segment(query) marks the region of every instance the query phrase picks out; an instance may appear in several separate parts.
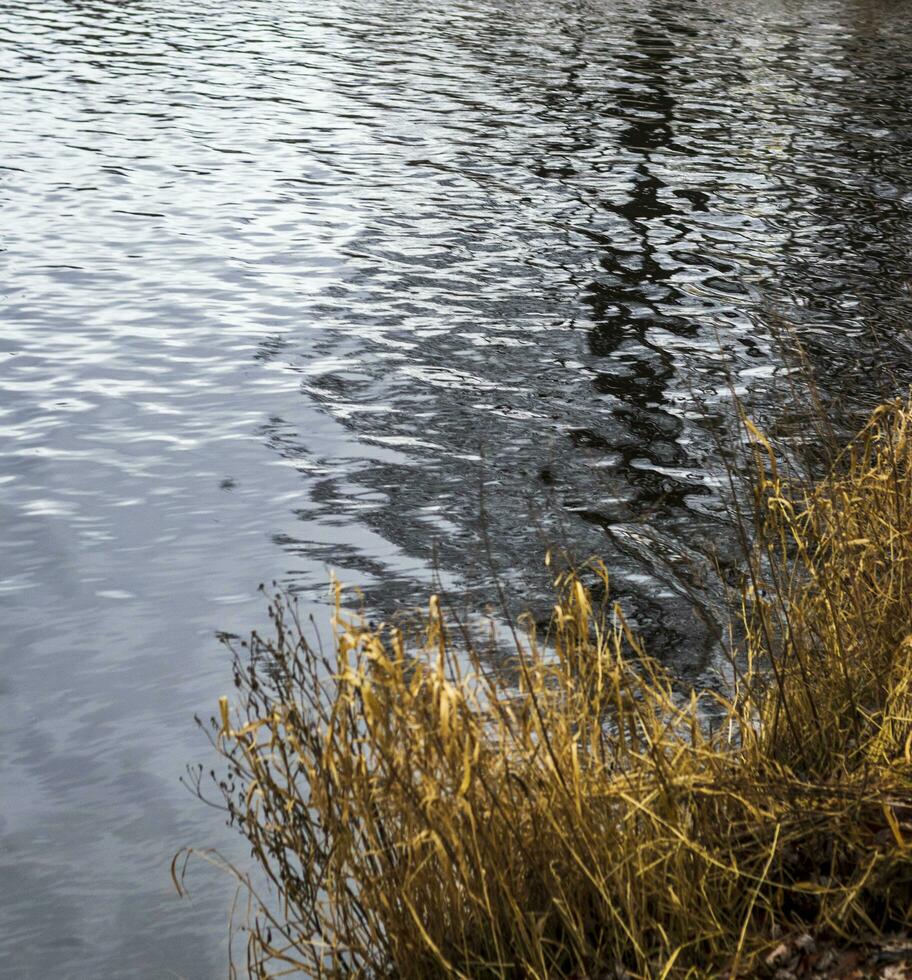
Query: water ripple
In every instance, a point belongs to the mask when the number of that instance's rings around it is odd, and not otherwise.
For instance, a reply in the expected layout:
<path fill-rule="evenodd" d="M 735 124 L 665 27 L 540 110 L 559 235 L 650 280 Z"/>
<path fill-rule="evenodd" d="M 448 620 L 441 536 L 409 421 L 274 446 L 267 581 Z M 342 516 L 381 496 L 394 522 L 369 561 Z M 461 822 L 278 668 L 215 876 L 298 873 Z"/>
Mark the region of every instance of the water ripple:
<path fill-rule="evenodd" d="M 709 665 L 713 646 L 692 611 L 708 546 L 724 546 L 715 433 L 728 414 L 730 377 L 762 422 L 775 423 L 785 373 L 769 328 L 783 316 L 799 331 L 827 398 L 841 404 L 845 418 L 908 377 L 912 226 L 912 13 L 897 0 L 725 0 L 710 7 L 669 0 L 294 3 L 61 0 L 32 4 L 0 1 L 2 284 L 0 288 L 0 591 L 6 639 L 0 695 L 4 756 L 0 867 L 18 886 L 0 897 L 1 971 L 12 977 L 103 976 L 217 975 L 223 968 L 224 881 L 201 882 L 193 908 L 172 897 L 166 864 L 185 842 L 233 844 L 175 783 L 183 765 L 206 754 L 188 719 L 210 709 L 230 678 L 213 631 L 249 629 L 263 615 L 255 584 L 277 578 L 318 606 L 331 564 L 383 613 L 415 603 L 436 565 L 445 583 L 474 606 L 490 592 L 484 533 L 503 579 L 534 609 L 545 605 L 544 538 L 607 557 L 636 624 L 695 675 Z"/>

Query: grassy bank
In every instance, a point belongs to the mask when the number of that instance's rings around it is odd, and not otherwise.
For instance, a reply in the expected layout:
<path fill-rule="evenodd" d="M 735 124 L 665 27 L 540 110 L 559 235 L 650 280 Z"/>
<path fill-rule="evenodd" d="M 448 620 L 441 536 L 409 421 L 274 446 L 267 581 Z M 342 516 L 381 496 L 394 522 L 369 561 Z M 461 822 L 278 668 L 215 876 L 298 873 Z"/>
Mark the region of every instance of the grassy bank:
<path fill-rule="evenodd" d="M 818 486 L 800 490 L 781 478 L 771 446 L 750 428 L 757 469 L 737 655 L 730 696 L 681 690 L 626 626 L 621 610 L 600 602 L 572 574 L 560 578 L 548 635 L 518 634 L 515 670 L 492 673 L 432 597 L 424 637 L 417 643 L 337 611 L 335 645 L 325 653 L 308 643 L 291 604 L 274 604 L 274 636 L 254 639 L 237 660 L 238 710 L 223 701 L 213 736 L 233 775 L 223 789 L 230 812 L 280 897 L 258 908 L 249 924 L 248 965 L 252 975 L 276 975 L 296 967 L 310 974 L 398 977 L 649 977 L 772 974 L 780 938 L 803 934 L 839 944 L 912 926 L 912 407 L 883 405 Z"/>

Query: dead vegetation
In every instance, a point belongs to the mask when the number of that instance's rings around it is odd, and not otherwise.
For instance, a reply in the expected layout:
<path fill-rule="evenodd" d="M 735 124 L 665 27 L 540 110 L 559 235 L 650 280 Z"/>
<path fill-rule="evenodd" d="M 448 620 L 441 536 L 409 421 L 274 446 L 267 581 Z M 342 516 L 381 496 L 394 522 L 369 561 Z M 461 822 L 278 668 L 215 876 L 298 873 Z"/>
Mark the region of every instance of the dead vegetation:
<path fill-rule="evenodd" d="M 515 669 L 493 672 L 432 596 L 422 641 L 369 625 L 337 604 L 333 648 L 325 653 L 308 642 L 293 604 L 281 598 L 273 605 L 274 632 L 237 651 L 238 708 L 223 699 L 212 737 L 231 774 L 221 786 L 231 818 L 247 838 L 272 890 L 247 923 L 247 968 L 252 976 L 462 977 L 902 976 L 902 955 L 876 961 L 912 920 L 912 407 L 898 403 L 883 406 L 837 460 L 829 477 L 808 490 L 788 484 L 766 439 L 748 423 L 757 472 L 739 645 L 730 695 L 682 690 L 626 626 L 621 610 L 595 601 L 576 575 L 562 575 L 547 636 L 528 628 L 517 635 Z"/>

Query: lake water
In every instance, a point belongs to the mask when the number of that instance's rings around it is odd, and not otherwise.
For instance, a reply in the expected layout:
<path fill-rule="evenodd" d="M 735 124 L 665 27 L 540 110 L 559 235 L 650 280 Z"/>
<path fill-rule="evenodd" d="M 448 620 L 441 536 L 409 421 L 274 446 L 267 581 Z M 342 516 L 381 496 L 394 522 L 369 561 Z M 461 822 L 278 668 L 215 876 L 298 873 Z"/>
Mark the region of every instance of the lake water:
<path fill-rule="evenodd" d="M 370 606 L 385 614 L 420 603 L 435 572 L 468 609 L 489 598 L 492 563 L 519 605 L 547 609 L 544 539 L 607 558 L 636 623 L 686 672 L 711 672 L 714 653 L 690 606 L 703 555 L 725 539 L 715 434 L 730 409 L 727 371 L 762 423 L 777 424 L 782 363 L 768 327 L 784 317 L 803 340 L 824 392 L 848 417 L 908 383 L 912 294 L 912 4 L 858 0 L 719 2 L 552 0 L 197 1 L 0 0 L 0 646 L 0 976 L 20 978 L 224 976 L 231 881 L 199 866 L 191 875 L 192 902 L 173 894 L 167 866 L 180 845 L 216 845 L 243 862 L 241 844 L 178 783 L 185 765 L 212 757 L 191 716 L 210 713 L 232 680 L 216 630 L 244 632 L 264 620 L 257 584 L 277 580 L 322 617 L 329 567 L 364 589 Z M 646 531 L 661 541 L 665 558 L 650 557 Z"/>

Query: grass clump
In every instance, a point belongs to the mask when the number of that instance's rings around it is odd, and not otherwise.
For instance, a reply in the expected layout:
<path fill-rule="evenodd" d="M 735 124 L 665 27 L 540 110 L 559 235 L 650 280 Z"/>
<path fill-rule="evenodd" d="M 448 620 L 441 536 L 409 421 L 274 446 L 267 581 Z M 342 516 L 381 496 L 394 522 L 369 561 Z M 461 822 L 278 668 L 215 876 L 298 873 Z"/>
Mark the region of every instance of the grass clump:
<path fill-rule="evenodd" d="M 731 694 L 684 692 L 661 665 L 649 659 L 617 608 L 595 601 L 576 575 L 562 575 L 547 635 L 528 628 L 516 636 L 515 670 L 491 672 L 464 632 L 448 623 L 433 597 L 420 643 L 336 609 L 334 649 L 326 654 L 308 643 L 292 602 L 276 601 L 272 637 L 254 637 L 237 662 L 238 714 L 223 699 L 213 738 L 232 775 L 222 786 L 229 811 L 278 896 L 258 904 L 248 928 L 248 970 L 258 977 L 302 970 L 309 975 L 399 977 L 642 977 L 756 975 L 776 936 L 798 930 L 844 938 L 907 928 L 912 917 L 912 407 L 898 403 L 881 407 L 816 488 L 789 487 L 765 438 L 750 426 L 759 470 L 753 486 L 756 525 L 743 597 L 743 632 Z"/>

